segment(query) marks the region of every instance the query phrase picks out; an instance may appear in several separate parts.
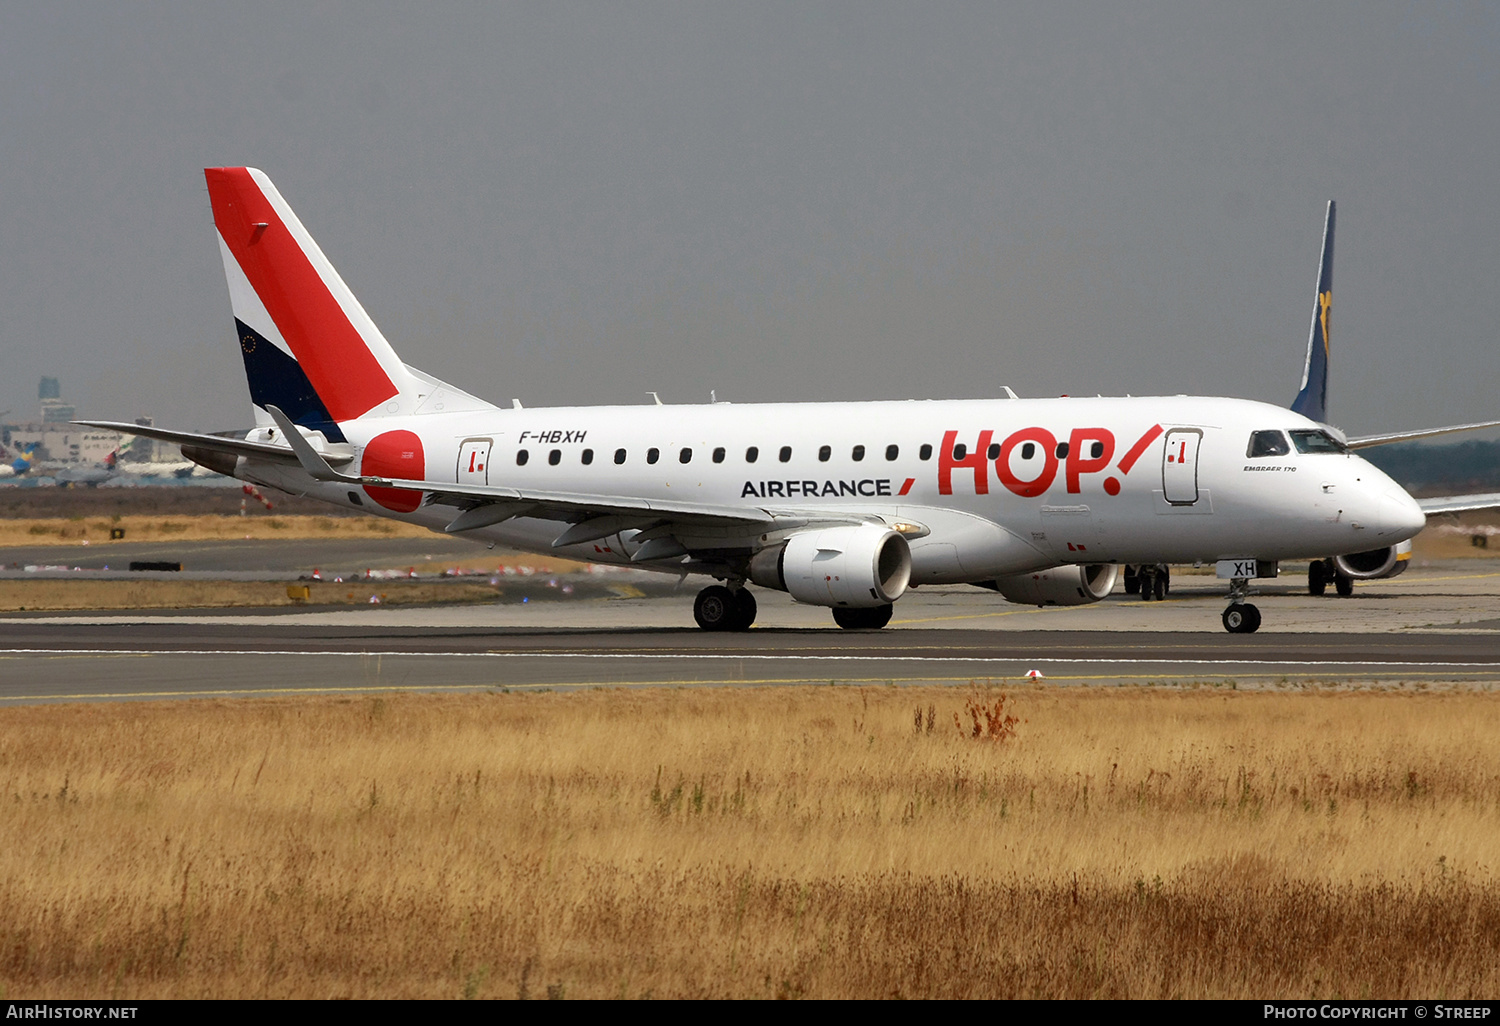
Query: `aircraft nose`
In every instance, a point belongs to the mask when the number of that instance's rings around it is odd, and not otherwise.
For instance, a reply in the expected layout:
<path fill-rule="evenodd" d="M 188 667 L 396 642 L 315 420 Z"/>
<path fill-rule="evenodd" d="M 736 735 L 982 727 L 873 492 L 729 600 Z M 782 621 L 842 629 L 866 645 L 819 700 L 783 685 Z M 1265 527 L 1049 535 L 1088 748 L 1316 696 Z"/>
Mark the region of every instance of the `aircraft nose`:
<path fill-rule="evenodd" d="M 1390 490 L 1383 495 L 1379 510 L 1379 520 L 1382 533 L 1398 535 L 1402 539 L 1411 538 L 1426 526 L 1426 516 L 1417 502 L 1403 490 Z"/>

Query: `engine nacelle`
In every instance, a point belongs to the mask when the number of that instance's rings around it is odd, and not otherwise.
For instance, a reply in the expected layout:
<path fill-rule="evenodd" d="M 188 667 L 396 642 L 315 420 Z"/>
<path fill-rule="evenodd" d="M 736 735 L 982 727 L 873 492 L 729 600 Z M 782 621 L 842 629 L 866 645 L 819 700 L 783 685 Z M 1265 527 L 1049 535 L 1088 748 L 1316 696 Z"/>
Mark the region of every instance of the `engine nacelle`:
<path fill-rule="evenodd" d="M 1395 545 L 1349 555 L 1336 556 L 1333 561 L 1338 571 L 1349 578 L 1360 580 L 1368 580 L 1394 577 L 1405 571 L 1409 563 L 1412 544 L 1409 539 Z"/>
<path fill-rule="evenodd" d="M 1009 602 L 1039 606 L 1052 605 L 1066 606 L 1089 604 L 1100 601 L 1113 590 L 1120 569 L 1114 564 L 1094 564 L 1081 566 L 1065 565 L 1038 572 L 1005 576 L 995 579 L 993 585 Z"/>
<path fill-rule="evenodd" d="M 832 607 L 865 608 L 887 605 L 899 598 L 908 587 L 912 566 L 909 544 L 901 534 L 877 524 L 806 531 L 792 536 L 783 544 L 762 550 L 750 560 L 750 579 L 761 586 L 789 592 L 799 602 Z"/>

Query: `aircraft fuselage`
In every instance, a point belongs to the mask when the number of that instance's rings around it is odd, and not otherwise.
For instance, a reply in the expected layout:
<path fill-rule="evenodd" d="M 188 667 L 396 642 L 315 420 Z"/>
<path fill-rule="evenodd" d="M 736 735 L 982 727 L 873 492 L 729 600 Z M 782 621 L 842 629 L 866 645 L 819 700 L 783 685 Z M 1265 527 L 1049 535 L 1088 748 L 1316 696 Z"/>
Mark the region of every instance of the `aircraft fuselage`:
<path fill-rule="evenodd" d="M 1403 542 L 1426 524 L 1422 510 L 1394 481 L 1356 454 L 1331 450 L 1250 456 L 1253 432 L 1322 432 L 1321 426 L 1283 408 L 1244 399 L 1155 397 L 542 408 L 364 418 L 341 425 L 356 455 L 348 470 L 386 477 L 786 511 L 844 511 L 911 524 L 912 584 L 984 580 L 1061 564 L 1191 562 L 1248 557 L 1273 561 L 1358 552 Z M 235 476 L 441 530 L 461 512 L 454 506 L 423 504 L 419 493 L 314 481 L 298 467 L 239 458 Z M 463 537 L 605 563 L 632 564 L 640 526 L 626 526 L 605 537 L 553 549 L 565 523 L 522 515 L 463 533 Z M 760 548 L 766 537 L 716 526 L 711 536 L 681 537 L 690 550 Z M 275 429 L 259 428 L 249 438 L 270 441 Z M 676 570 L 681 559 L 643 564 Z"/>

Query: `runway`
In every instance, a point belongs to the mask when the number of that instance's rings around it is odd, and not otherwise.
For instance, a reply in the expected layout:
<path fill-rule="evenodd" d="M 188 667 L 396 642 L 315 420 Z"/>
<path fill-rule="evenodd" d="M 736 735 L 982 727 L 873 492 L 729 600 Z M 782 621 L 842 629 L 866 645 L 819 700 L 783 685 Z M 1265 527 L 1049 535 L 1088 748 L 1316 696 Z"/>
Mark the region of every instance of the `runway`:
<path fill-rule="evenodd" d="M 775 627 L 730 635 L 661 627 L 555 628 L 405 626 L 342 614 L 320 624 L 290 623 L 283 616 L 147 617 L 12 619 L 0 626 L 0 704 L 198 697 L 230 697 L 409 690 L 495 690 L 626 686 L 966 684 L 971 681 L 1024 682 L 1033 670 L 1052 684 L 1095 685 L 1171 684 L 1242 688 L 1301 686 L 1487 686 L 1500 679 L 1499 620 L 1443 632 L 1228 634 L 1223 633 L 912 628 L 871 632 Z"/>
<path fill-rule="evenodd" d="M 1500 680 L 1500 571 L 1489 560 L 1471 559 L 1421 567 L 1393 580 L 1361 583 L 1352 598 L 1310 597 L 1296 575 L 1261 583 L 1252 597 L 1265 616 L 1257 635 L 1228 635 L 1219 625 L 1225 586 L 1208 575 L 1177 574 L 1167 602 L 1147 602 L 1118 593 L 1095 605 L 1042 609 L 1013 605 L 973 587 L 925 587 L 903 596 L 890 627 L 878 632 L 835 629 L 826 609 L 799 605 L 783 594 L 756 590 L 761 615 L 749 633 L 709 634 L 691 626 L 696 582 L 631 572 L 609 577 L 609 587 L 512 589 L 493 604 L 90 613 L 14 613 L 0 618 L 0 704 L 455 689 L 480 690 L 629 686 L 966 684 L 970 681 L 1024 682 L 1033 671 L 1052 684 L 1107 685 L 1171 684 L 1247 688 L 1300 686 L 1489 687 Z M 220 551 L 219 564 L 246 573 L 266 549 Z M 308 552 L 278 547 L 279 563 L 305 563 Z"/>

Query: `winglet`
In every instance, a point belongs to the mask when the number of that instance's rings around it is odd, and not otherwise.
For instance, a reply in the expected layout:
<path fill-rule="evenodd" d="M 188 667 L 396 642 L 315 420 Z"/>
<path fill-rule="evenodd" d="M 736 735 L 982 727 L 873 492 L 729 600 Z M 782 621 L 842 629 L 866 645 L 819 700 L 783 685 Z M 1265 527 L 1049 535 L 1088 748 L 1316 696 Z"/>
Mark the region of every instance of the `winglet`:
<path fill-rule="evenodd" d="M 331 467 L 308 442 L 288 416 L 279 407 L 269 404 L 266 408 L 306 472 L 316 480 L 325 481 L 338 481 L 358 484 L 361 479 L 340 474 Z"/>
<path fill-rule="evenodd" d="M 1327 397 L 1331 303 L 1331 286 L 1334 246 L 1335 203 L 1331 199 L 1328 204 L 1316 299 L 1311 323 L 1306 360 L 1300 391 L 1291 406 L 1292 410 L 1320 423 L 1328 422 Z"/>

